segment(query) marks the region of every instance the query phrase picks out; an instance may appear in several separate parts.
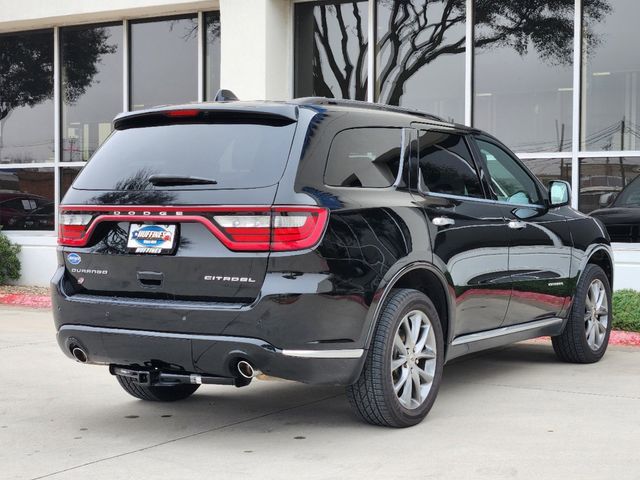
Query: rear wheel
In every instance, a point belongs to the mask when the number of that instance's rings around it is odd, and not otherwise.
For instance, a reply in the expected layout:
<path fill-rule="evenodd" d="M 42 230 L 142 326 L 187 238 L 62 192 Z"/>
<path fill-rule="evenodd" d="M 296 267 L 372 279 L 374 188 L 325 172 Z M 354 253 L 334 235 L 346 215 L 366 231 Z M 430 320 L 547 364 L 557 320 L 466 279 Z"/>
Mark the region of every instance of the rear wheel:
<path fill-rule="evenodd" d="M 427 415 L 435 400 L 440 384 L 444 359 L 444 342 L 439 316 L 431 300 L 419 291 L 408 289 L 393 290 L 384 306 L 371 343 L 363 370 L 357 382 L 347 388 L 347 395 L 357 415 L 366 422 L 377 425 L 395 427 L 407 427 L 417 424 Z"/>
<path fill-rule="evenodd" d="M 579 281 L 570 315 L 564 330 L 560 335 L 552 338 L 553 349 L 560 360 L 575 363 L 593 363 L 599 361 L 603 356 L 607 348 L 611 327 L 611 288 L 605 272 L 598 265 L 588 264 Z"/>
<path fill-rule="evenodd" d="M 117 380 L 123 389 L 132 396 L 142 400 L 164 402 L 171 402 L 185 399 L 193 394 L 197 390 L 200 385 L 196 384 L 180 384 L 173 386 L 145 386 L 137 383 L 128 377 L 116 375 Z"/>

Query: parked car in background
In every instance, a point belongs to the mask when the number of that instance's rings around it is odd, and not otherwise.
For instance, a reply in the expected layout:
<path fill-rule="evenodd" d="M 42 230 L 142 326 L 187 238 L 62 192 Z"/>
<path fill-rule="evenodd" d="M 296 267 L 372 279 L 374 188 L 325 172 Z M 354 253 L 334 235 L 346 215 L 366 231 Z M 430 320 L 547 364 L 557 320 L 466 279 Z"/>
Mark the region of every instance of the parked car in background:
<path fill-rule="evenodd" d="M 53 207 L 51 201 L 43 197 L 26 193 L 18 192 L 0 192 L 0 225 L 5 230 L 43 229 L 45 224 L 50 224 L 54 217 Z M 28 218 L 40 209 L 45 209 L 40 213 L 37 222 L 35 217 Z"/>
<path fill-rule="evenodd" d="M 607 193 L 600 196 L 600 209 L 591 212 L 590 215 L 598 219 L 605 225 L 612 242 L 640 242 L 640 174 L 628 184 L 617 195 L 614 193 Z"/>
<path fill-rule="evenodd" d="M 35 209 L 25 216 L 23 221 L 24 229 L 29 230 L 53 230 L 55 222 L 55 202 L 49 202 L 49 203 Z"/>
<path fill-rule="evenodd" d="M 416 111 L 361 102 L 308 98 L 287 102 L 219 102 L 162 107 L 122 114 L 113 121 L 115 130 L 75 180 L 60 205 L 58 268 L 52 280 L 53 310 L 59 345 L 64 353 L 80 362 L 106 365 L 126 392 L 142 400 L 169 401 L 187 398 L 203 384 L 246 385 L 260 373 L 306 383 L 344 385 L 357 416 L 373 424 L 405 428 L 421 421 L 435 402 L 445 362 L 466 354 L 548 334 L 559 360 L 588 364 L 600 360 L 606 351 L 611 325 L 612 255 L 608 238 L 599 221 L 571 209 L 568 183 L 553 180 L 547 189 L 502 142 L 483 132 Z"/>

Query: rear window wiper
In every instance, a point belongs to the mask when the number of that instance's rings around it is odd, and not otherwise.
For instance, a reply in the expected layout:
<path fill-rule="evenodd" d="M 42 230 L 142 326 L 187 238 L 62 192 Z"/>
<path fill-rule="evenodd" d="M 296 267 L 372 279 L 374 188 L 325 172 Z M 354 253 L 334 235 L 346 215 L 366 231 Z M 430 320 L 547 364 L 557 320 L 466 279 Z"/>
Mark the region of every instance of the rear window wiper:
<path fill-rule="evenodd" d="M 148 177 L 148 181 L 155 186 L 169 186 L 192 185 L 214 185 L 218 183 L 216 180 L 207 178 L 188 176 L 172 175 L 154 174 Z"/>

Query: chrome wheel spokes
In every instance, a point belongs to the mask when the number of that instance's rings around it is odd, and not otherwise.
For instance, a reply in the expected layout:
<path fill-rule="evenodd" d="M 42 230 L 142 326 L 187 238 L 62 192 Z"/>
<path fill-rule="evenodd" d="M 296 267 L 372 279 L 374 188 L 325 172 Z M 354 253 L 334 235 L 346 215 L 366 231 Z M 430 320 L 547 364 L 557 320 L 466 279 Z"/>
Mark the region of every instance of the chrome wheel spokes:
<path fill-rule="evenodd" d="M 605 339 L 609 321 L 607 292 L 604 285 L 601 280 L 595 278 L 591 283 L 588 289 L 585 301 L 585 310 L 584 315 L 586 340 L 590 348 L 595 351 L 601 348 Z"/>
<path fill-rule="evenodd" d="M 391 362 L 391 373 L 394 390 L 401 404 L 408 409 L 418 408 L 425 400 L 432 386 L 435 373 L 437 358 L 437 348 L 435 336 L 431 322 L 424 312 L 417 310 L 413 310 L 403 317 L 395 334 Z"/>

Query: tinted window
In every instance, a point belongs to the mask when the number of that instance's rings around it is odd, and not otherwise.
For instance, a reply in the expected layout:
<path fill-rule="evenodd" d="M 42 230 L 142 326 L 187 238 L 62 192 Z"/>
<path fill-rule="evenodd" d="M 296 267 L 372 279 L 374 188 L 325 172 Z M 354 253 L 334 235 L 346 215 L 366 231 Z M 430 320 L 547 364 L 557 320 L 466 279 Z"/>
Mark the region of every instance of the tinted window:
<path fill-rule="evenodd" d="M 640 207 L 640 176 L 638 176 L 620 193 L 618 197 L 615 201 L 614 205 L 618 207 Z"/>
<path fill-rule="evenodd" d="M 295 96 L 323 96 L 331 98 L 342 98 L 363 100 L 367 97 L 368 27 L 368 1 L 340 1 L 299 3 L 294 5 L 295 19 Z"/>
<path fill-rule="evenodd" d="M 464 1 L 438 0 L 376 0 L 377 12 L 376 16 L 377 30 L 376 48 L 378 65 L 376 79 L 380 89 L 378 98 L 379 102 L 416 108 L 460 122 L 464 121 L 465 42 L 466 8 Z"/>
<path fill-rule="evenodd" d="M 220 55 L 221 51 L 220 26 L 220 13 L 216 11 L 214 12 L 205 13 L 204 17 L 205 23 L 205 56 L 204 61 L 205 79 L 205 96 L 207 100 L 212 100 L 220 87 Z"/>
<path fill-rule="evenodd" d="M 640 118 L 640 57 L 638 53 L 640 4 L 637 0 L 617 0 L 608 2 L 595 2 L 587 8 L 583 8 L 583 51 L 582 79 L 581 150 L 595 151 L 600 150 L 640 150 L 640 136 L 639 132 Z M 596 9 L 602 14 L 596 19 L 590 18 L 589 13 Z"/>
<path fill-rule="evenodd" d="M 588 213 L 597 209 L 608 207 L 631 206 L 628 202 L 634 202 L 632 192 L 638 192 L 638 181 L 640 169 L 640 157 L 606 157 L 604 158 L 580 158 L 579 208 L 581 212 Z"/>
<path fill-rule="evenodd" d="M 54 144 L 53 71 L 53 33 L 51 29 L 44 32 L 34 32 L 0 35 L 0 163 L 54 162 Z"/>
<path fill-rule="evenodd" d="M 474 0 L 474 11 L 474 126 L 496 135 L 515 152 L 565 151 L 571 149 L 572 118 L 574 1 L 531 2 Z M 597 17 L 601 5 L 590 5 L 589 18 Z"/>
<path fill-rule="evenodd" d="M 418 143 L 419 147 L 418 156 L 423 185 L 431 192 L 474 197 L 484 197 L 477 172 L 469 151 L 462 136 L 445 133 L 421 130 Z"/>
<path fill-rule="evenodd" d="M 131 47 L 131 105 L 133 110 L 148 108 L 155 105 L 193 101 L 197 99 L 197 59 L 198 45 L 197 18 L 193 16 L 186 18 L 174 18 L 158 21 L 132 22 L 130 29 Z"/>
<path fill-rule="evenodd" d="M 0 170 L 0 228 L 7 230 L 54 230 L 54 216 L 53 211 L 39 211 L 39 209 L 52 203 L 54 198 L 54 173 L 53 168 L 25 168 L 13 170 Z"/>
<path fill-rule="evenodd" d="M 328 185 L 348 187 L 389 187 L 394 183 L 397 177 L 400 163 L 402 135 L 402 129 L 378 128 L 358 128 L 343 131 L 337 134 L 332 143 L 325 173 L 325 183 Z"/>
<path fill-rule="evenodd" d="M 477 140 L 478 146 L 485 161 L 492 180 L 492 185 L 498 200 L 519 204 L 536 204 L 540 203 L 540 197 L 535 182 L 510 154 L 496 145 L 482 140 Z"/>
<path fill-rule="evenodd" d="M 123 73 L 122 48 L 122 25 L 113 26 L 81 27 L 61 29 L 61 59 L 63 87 L 62 122 L 63 123 L 61 156 L 63 161 L 86 161 L 111 133 L 111 121 L 122 109 L 122 77 Z"/>
<path fill-rule="evenodd" d="M 199 188 L 249 188 L 272 185 L 280 179 L 287 161 L 295 125 L 278 126 L 247 124 L 193 124 L 167 125 L 117 130 L 96 153 L 74 183 L 74 188 L 106 190 L 143 190 L 155 188 L 148 182 L 149 176 L 155 174 L 204 177 L 216 180 L 218 185 L 175 187 L 157 187 L 190 189 Z"/>

